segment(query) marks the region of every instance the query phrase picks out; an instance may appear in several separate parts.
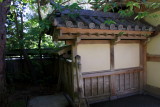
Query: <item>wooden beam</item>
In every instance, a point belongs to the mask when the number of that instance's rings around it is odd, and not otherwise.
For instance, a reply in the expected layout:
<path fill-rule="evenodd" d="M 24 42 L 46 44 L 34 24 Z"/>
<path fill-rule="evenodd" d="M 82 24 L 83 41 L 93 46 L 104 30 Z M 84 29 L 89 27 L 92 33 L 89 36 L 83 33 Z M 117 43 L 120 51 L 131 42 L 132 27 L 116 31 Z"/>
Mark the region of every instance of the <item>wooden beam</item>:
<path fill-rule="evenodd" d="M 160 55 L 147 55 L 147 61 L 154 62 L 160 62 Z"/>
<path fill-rule="evenodd" d="M 153 33 L 149 31 L 134 31 L 120 30 L 110 30 L 104 29 L 106 30 L 102 29 L 88 29 L 74 28 L 59 27 L 57 28 L 62 30 L 62 33 L 90 33 L 91 34 L 95 33 L 104 34 L 105 33 L 110 34 L 114 34 L 112 33 L 117 34 L 118 34 L 122 32 L 124 32 L 124 33 L 129 35 L 129 34 L 133 35 L 131 34 L 140 35 L 150 35 Z"/>
<path fill-rule="evenodd" d="M 89 73 L 82 73 L 83 77 L 84 78 L 97 77 L 108 75 L 114 75 L 128 73 L 134 72 L 138 72 L 142 71 L 142 68 L 138 67 L 135 67 L 133 68 L 119 69 L 111 71 L 112 70 L 104 71 L 90 72 L 91 73 L 87 72 Z"/>
<path fill-rule="evenodd" d="M 61 55 L 67 53 L 69 51 L 71 51 L 71 46 L 70 46 L 68 47 L 67 47 L 57 52 L 58 55 Z"/>
<path fill-rule="evenodd" d="M 78 43 L 81 44 L 107 44 L 111 42 L 108 40 L 82 40 Z"/>
<path fill-rule="evenodd" d="M 117 43 L 118 44 L 125 44 L 130 43 L 128 44 L 133 43 L 140 43 L 140 40 L 122 40 Z"/>
<path fill-rule="evenodd" d="M 107 40 L 111 39 L 115 39 L 117 37 L 108 34 L 107 36 L 102 35 L 96 36 L 97 35 L 92 35 L 88 36 L 87 34 L 85 35 L 81 35 L 81 37 L 80 35 L 81 39 L 86 40 L 84 39 L 88 40 L 92 40 L 96 39 L 101 40 L 107 39 Z M 128 39 L 132 40 L 143 39 L 147 39 L 147 37 L 143 36 L 124 36 L 126 35 L 119 37 L 121 40 L 128 40 Z M 67 40 L 76 39 L 76 36 L 74 35 L 63 34 L 63 36 L 58 36 L 58 39 L 61 40 Z"/>

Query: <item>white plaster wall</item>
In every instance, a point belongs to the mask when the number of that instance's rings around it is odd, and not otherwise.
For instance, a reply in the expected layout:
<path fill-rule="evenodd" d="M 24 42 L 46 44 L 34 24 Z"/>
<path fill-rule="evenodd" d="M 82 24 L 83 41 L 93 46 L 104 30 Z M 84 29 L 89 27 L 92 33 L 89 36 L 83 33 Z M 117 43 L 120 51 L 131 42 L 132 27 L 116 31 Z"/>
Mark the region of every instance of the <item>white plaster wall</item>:
<path fill-rule="evenodd" d="M 147 84 L 148 84 L 152 86 L 159 87 L 160 89 L 160 62 L 147 62 Z M 148 43 L 147 46 L 147 53 L 150 54 L 156 55 L 160 55 L 160 34 L 158 34 L 158 35 L 152 38 L 151 39 Z M 160 24 L 160 11 L 158 11 L 156 12 L 151 14 L 147 17 L 145 19 L 147 22 L 154 26 L 156 26 Z M 155 16 L 157 17 L 154 17 Z"/>
<path fill-rule="evenodd" d="M 148 42 L 147 47 L 147 52 L 150 54 L 156 55 L 160 55 L 160 34 L 156 36 L 157 37 L 151 38 L 152 39 Z"/>
<path fill-rule="evenodd" d="M 160 62 L 147 62 L 147 84 L 155 87 L 159 87 L 160 89 Z"/>
<path fill-rule="evenodd" d="M 115 65 L 115 69 L 127 68 L 134 67 L 139 67 L 140 63 L 140 51 L 139 44 L 137 43 L 133 44 L 116 44 L 114 48 L 114 56 L 115 60 L 114 58 Z"/>
<path fill-rule="evenodd" d="M 152 85 L 150 86 L 159 87 L 160 89 L 160 62 L 148 62 L 147 65 L 147 84 Z M 156 55 L 160 55 L 160 34 L 155 37 L 151 39 L 151 40 L 147 45 L 147 53 L 149 54 Z"/>
<path fill-rule="evenodd" d="M 92 72 L 96 71 L 109 70 L 110 68 L 110 45 L 108 44 L 79 44 L 77 47 L 77 54 L 81 56 L 82 72 Z"/>

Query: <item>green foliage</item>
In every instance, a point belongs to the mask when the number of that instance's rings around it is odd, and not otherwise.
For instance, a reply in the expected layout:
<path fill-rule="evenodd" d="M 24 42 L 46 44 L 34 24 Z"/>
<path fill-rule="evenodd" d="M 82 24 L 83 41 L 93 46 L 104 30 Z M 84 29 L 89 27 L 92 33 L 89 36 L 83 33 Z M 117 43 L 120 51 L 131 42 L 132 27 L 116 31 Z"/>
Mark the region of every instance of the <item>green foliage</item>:
<path fill-rule="evenodd" d="M 117 36 L 119 37 L 125 34 L 125 32 L 119 32 Z"/>
<path fill-rule="evenodd" d="M 112 6 L 108 4 L 107 3 L 104 7 L 103 11 L 106 12 L 110 9 L 112 8 Z"/>
<path fill-rule="evenodd" d="M 4 1 L 2 0 L 0 0 L 0 3 Z"/>
<path fill-rule="evenodd" d="M 73 4 L 65 6 L 67 9 L 73 10 L 78 9 L 76 10 L 82 9 L 77 3 L 73 3 Z"/>
<path fill-rule="evenodd" d="M 128 9 L 124 10 L 119 10 L 118 13 L 122 16 L 126 17 L 130 17 L 130 16 L 134 15 L 134 11 L 131 11 Z"/>
<path fill-rule="evenodd" d="M 39 38 L 41 32 L 47 32 L 51 26 L 52 26 L 50 21 L 46 18 L 46 19 L 39 20 L 37 9 L 37 3 L 33 0 L 13 0 L 12 3 L 10 7 L 10 14 L 6 17 L 8 17 L 7 26 L 7 49 L 20 49 L 23 44 L 25 49 L 34 49 L 38 48 L 38 44 Z M 130 1 L 126 3 L 126 9 L 124 9 L 120 8 L 118 3 L 114 2 L 104 3 L 106 1 L 102 0 L 88 0 L 87 2 L 91 4 L 93 9 L 104 10 L 102 11 L 106 12 L 110 11 L 115 12 L 116 9 L 118 9 L 118 13 L 122 16 L 127 17 L 129 17 L 135 14 L 134 9 L 135 8 L 140 8 L 141 4 L 141 2 L 139 1 Z M 82 9 L 78 3 L 73 3 L 70 5 L 66 5 L 62 4 L 67 1 L 64 0 L 55 0 L 56 4 L 52 5 L 53 12 L 55 10 L 61 11 L 65 9 L 70 9 L 72 12 L 76 9 Z M 63 43 L 56 43 L 52 42 L 52 37 L 48 35 L 45 34 L 40 36 L 42 36 L 41 44 L 42 48 L 52 48 L 63 45 Z M 142 2 L 146 7 L 150 9 L 150 8 L 155 9 L 160 7 L 160 3 L 149 3 L 145 0 L 142 1 Z M 143 12 L 139 12 L 135 18 L 136 19 L 141 19 L 147 16 L 149 14 L 148 10 Z M 44 11 L 46 14 L 48 9 L 47 5 L 42 5 L 44 6 L 40 6 L 41 11 Z M 109 25 L 114 24 L 116 24 L 116 22 L 112 20 L 108 19 L 104 23 Z M 67 14 L 71 17 L 74 18 L 78 16 L 80 14 L 76 14 L 72 13 L 74 14 Z M 23 20 L 25 21 L 21 22 L 20 15 L 22 11 Z M 160 16 L 159 15 L 155 14 L 151 17 L 155 18 Z M 23 38 L 20 38 L 21 32 L 23 32 Z M 22 30 L 21 26 L 23 23 L 23 28 Z M 65 6 L 62 8 L 61 4 Z M 4 0 L 0 0 L 1 3 Z M 16 19 L 17 17 L 17 21 L 16 23 Z"/>
<path fill-rule="evenodd" d="M 143 18 L 149 15 L 149 13 L 147 12 L 139 12 L 137 16 L 136 15 L 135 19 L 139 19 L 138 20 Z"/>
<path fill-rule="evenodd" d="M 155 8 L 160 8 L 160 3 L 154 3 L 150 4 L 147 3 L 144 5 L 148 8 L 157 9 Z"/>
<path fill-rule="evenodd" d="M 107 20 L 103 23 L 106 24 L 111 25 L 112 24 L 116 24 L 116 22 L 112 20 Z"/>
<path fill-rule="evenodd" d="M 133 11 L 134 7 L 140 8 L 140 4 L 137 2 L 129 1 L 128 3 L 127 1 L 126 7 L 128 7 L 130 11 Z"/>

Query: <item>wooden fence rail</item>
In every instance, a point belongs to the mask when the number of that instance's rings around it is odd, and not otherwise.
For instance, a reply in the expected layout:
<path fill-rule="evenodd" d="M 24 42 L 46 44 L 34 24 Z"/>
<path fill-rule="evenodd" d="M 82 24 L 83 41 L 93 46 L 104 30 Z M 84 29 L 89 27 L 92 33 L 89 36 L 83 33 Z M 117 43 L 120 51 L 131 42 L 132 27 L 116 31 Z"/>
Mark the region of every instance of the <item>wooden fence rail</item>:
<path fill-rule="evenodd" d="M 114 96 L 119 97 L 117 96 L 123 95 L 140 91 L 142 83 L 141 77 L 142 69 L 139 69 L 135 68 L 133 69 L 128 69 L 119 71 L 111 72 L 113 71 L 106 72 L 102 72 L 102 75 L 99 73 L 98 77 L 96 74 L 83 74 L 84 90 L 84 96 L 88 98 L 95 98 L 101 96 L 107 97 L 106 96 L 110 97 Z"/>

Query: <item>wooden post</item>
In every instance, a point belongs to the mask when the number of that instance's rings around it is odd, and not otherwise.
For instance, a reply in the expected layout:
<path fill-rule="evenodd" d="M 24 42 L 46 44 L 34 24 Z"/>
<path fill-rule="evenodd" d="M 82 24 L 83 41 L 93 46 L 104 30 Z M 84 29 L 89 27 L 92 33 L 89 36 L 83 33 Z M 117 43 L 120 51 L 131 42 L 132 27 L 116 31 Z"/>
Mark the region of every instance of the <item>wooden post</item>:
<path fill-rule="evenodd" d="M 110 100 L 113 100 L 117 98 L 116 95 L 115 82 L 115 75 L 110 75 Z M 110 65 L 111 63 L 110 67 L 111 73 L 114 69 L 114 41 L 111 41 L 110 44 Z"/>
<path fill-rule="evenodd" d="M 146 41 L 142 40 L 141 39 L 140 46 L 140 67 L 144 68 L 142 69 L 143 70 L 139 72 L 139 85 L 140 93 L 144 92 L 143 91 L 143 87 L 144 88 L 147 82 L 147 61 L 146 57 L 147 59 L 146 45 Z"/>
<path fill-rule="evenodd" d="M 78 91 L 77 89 L 78 93 L 78 96 L 79 102 L 78 106 L 81 107 L 87 107 L 87 102 L 88 104 L 87 99 L 84 98 L 84 92 L 83 83 L 83 79 L 81 71 L 81 57 L 78 55 L 75 56 L 76 66 L 76 71 L 77 83 L 77 87 Z"/>
<path fill-rule="evenodd" d="M 84 92 L 83 88 L 84 90 L 83 85 L 83 79 L 81 71 L 81 57 L 78 55 L 75 56 L 76 64 L 76 72 L 77 76 L 76 74 L 77 78 L 77 83 L 78 91 L 81 99 L 82 98 L 84 97 Z"/>
<path fill-rule="evenodd" d="M 72 46 L 72 73 L 73 87 L 73 96 L 74 100 L 76 100 L 77 88 L 77 81 L 76 78 L 77 80 L 76 75 L 76 70 L 75 61 L 75 57 L 77 54 L 77 44 L 73 43 Z"/>
<path fill-rule="evenodd" d="M 143 79 L 144 83 L 143 81 L 143 87 L 145 87 L 147 83 L 147 45 L 145 40 L 142 41 L 143 49 L 143 72 L 144 70 L 143 77 L 144 75 Z"/>

